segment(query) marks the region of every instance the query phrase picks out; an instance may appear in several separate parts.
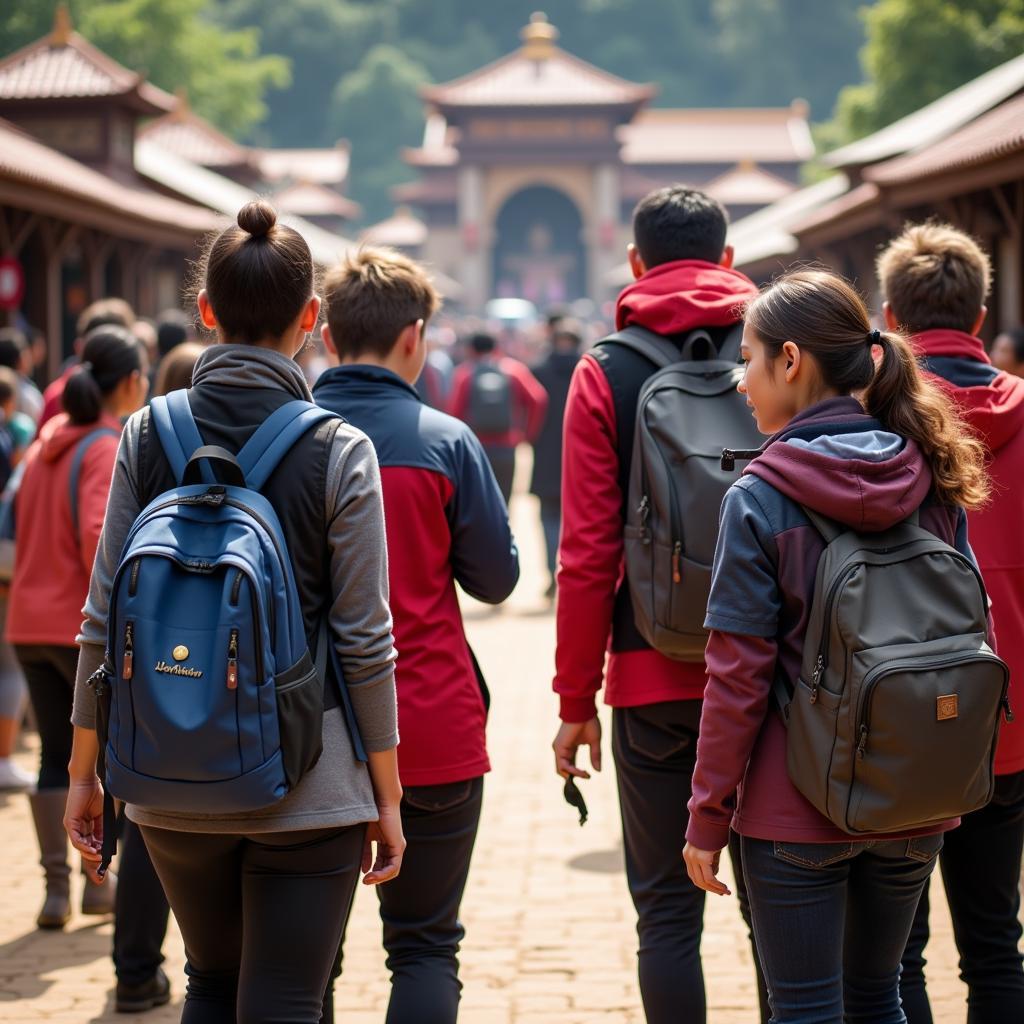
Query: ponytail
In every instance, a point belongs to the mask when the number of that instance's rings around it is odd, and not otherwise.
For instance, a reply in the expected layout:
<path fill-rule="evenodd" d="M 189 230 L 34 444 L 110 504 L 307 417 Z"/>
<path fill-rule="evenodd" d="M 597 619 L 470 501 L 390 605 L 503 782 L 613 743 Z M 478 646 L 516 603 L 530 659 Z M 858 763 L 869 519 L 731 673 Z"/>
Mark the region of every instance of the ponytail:
<path fill-rule="evenodd" d="M 143 370 L 143 359 L 139 340 L 126 328 L 114 325 L 107 325 L 96 328 L 86 336 L 81 364 L 66 380 L 62 398 L 63 406 L 73 424 L 84 425 L 95 423 L 102 413 L 104 400 L 125 378 Z"/>
<path fill-rule="evenodd" d="M 746 307 L 745 323 L 766 347 L 770 360 L 777 357 L 788 340 L 815 359 L 824 385 L 843 395 L 860 394 L 866 411 L 890 431 L 917 443 L 929 464 L 938 501 L 972 510 L 985 503 L 990 490 L 985 463 L 987 454 L 946 395 L 923 376 L 907 340 L 897 333 L 872 331 L 866 307 L 855 289 L 841 277 L 822 270 L 800 270 L 781 276 Z M 883 354 L 877 369 L 872 357 L 872 346 L 878 344 Z"/>
<path fill-rule="evenodd" d="M 882 359 L 863 397 L 866 410 L 892 432 L 914 441 L 925 455 L 930 465 L 937 497 L 944 504 L 974 509 L 984 504 L 991 491 L 985 466 L 986 456 L 984 447 L 970 431 L 946 395 L 924 377 L 906 339 L 897 333 L 885 333 L 878 336 Z"/>

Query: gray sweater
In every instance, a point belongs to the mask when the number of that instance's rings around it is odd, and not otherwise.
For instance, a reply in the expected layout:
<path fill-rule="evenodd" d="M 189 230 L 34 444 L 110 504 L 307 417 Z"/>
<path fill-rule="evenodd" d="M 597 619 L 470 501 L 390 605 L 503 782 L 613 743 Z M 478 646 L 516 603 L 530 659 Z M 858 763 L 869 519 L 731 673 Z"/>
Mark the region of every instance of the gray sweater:
<path fill-rule="evenodd" d="M 329 462 L 324 515 L 335 594 L 329 618 L 355 715 L 367 751 L 391 750 L 398 743 L 394 668 L 395 654 L 388 598 L 387 556 L 379 470 L 373 445 L 362 432 L 346 424 L 337 431 Z M 378 819 L 367 767 L 356 760 L 341 708 L 324 713 L 323 752 L 318 763 L 285 798 L 258 812 L 234 815 L 181 814 L 128 805 L 127 814 L 135 823 L 192 832 L 259 833 L 342 826 Z M 81 648 L 72 718 L 74 725 L 95 729 L 95 697 L 87 681 L 103 660 L 106 643 L 106 621 L 113 578 L 127 534 L 141 510 L 138 473 L 141 412 L 129 419 L 120 445 L 78 644 Z M 194 386 L 208 382 L 241 387 L 281 389 L 293 397 L 312 400 L 301 370 L 293 361 L 277 353 L 252 346 L 216 345 L 201 356 L 193 377 Z"/>

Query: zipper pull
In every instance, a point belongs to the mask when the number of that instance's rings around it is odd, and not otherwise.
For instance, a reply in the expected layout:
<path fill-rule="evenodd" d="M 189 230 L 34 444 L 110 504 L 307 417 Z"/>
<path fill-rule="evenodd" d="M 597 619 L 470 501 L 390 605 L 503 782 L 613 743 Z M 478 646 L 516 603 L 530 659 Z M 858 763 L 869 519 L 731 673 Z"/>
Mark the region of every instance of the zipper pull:
<path fill-rule="evenodd" d="M 1005 722 L 1010 723 L 1014 722 L 1015 716 L 1010 703 L 1009 697 L 1004 695 L 1001 699 L 1000 703 L 1003 713 Z"/>
<path fill-rule="evenodd" d="M 230 635 L 228 656 L 226 686 L 229 690 L 233 690 L 237 688 L 238 678 L 238 642 L 239 634 L 237 629 L 232 629 Z"/>
<path fill-rule="evenodd" d="M 641 499 L 638 509 L 641 525 L 645 527 L 650 511 L 650 504 L 648 496 L 644 495 Z"/>
<path fill-rule="evenodd" d="M 124 680 L 128 681 L 132 679 L 133 675 L 133 625 L 130 621 L 125 624 L 123 664 L 123 669 L 122 673 Z"/>
<path fill-rule="evenodd" d="M 860 731 L 860 738 L 856 753 L 857 760 L 864 760 L 866 746 L 868 738 L 868 730 L 866 725 L 862 725 Z"/>
<path fill-rule="evenodd" d="M 673 548 L 672 561 L 672 576 L 674 584 L 679 584 L 682 580 L 680 567 L 681 547 L 681 542 L 677 540 Z"/>
<path fill-rule="evenodd" d="M 824 662 L 823 655 L 819 654 L 817 658 L 812 677 L 812 682 L 810 698 L 810 703 L 814 704 L 817 702 L 820 683 L 824 670 Z"/>

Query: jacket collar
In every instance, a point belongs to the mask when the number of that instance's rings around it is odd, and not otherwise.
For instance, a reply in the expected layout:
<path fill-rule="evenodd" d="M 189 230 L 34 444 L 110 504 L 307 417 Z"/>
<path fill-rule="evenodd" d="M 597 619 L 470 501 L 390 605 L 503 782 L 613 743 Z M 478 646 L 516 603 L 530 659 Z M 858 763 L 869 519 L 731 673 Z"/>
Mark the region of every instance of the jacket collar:
<path fill-rule="evenodd" d="M 198 361 L 193 376 L 193 385 L 222 385 L 242 388 L 283 390 L 296 398 L 312 402 L 312 396 L 301 369 L 294 360 L 267 348 L 241 344 L 215 344 L 206 350 Z"/>
<path fill-rule="evenodd" d="M 318 379 L 314 391 L 335 387 L 348 391 L 353 390 L 383 392 L 393 391 L 396 396 L 422 401 L 416 390 L 394 372 L 386 368 L 367 364 L 347 364 L 329 368 Z"/>

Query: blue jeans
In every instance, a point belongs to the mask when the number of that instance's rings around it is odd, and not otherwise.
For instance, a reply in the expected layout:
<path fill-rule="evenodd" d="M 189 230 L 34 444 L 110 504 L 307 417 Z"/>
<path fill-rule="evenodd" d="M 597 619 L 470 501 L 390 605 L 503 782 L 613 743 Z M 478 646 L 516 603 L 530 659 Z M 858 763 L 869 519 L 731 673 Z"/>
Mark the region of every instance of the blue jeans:
<path fill-rule="evenodd" d="M 899 996 L 900 962 L 923 887 L 933 868 L 944 838 L 938 835 L 898 841 L 856 841 L 821 844 L 742 839 L 742 856 L 756 942 L 769 989 L 774 1024 L 906 1024 Z"/>

